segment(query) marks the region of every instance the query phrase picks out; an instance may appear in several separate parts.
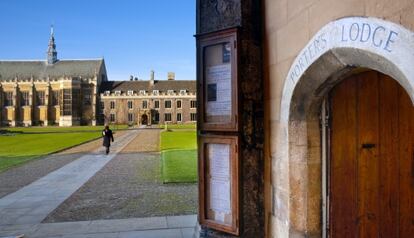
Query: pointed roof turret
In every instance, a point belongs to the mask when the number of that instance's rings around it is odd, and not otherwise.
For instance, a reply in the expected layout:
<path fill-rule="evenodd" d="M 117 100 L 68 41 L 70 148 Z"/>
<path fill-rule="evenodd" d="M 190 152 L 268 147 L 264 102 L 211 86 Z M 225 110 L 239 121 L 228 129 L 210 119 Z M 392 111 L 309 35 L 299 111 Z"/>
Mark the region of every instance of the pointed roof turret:
<path fill-rule="evenodd" d="M 56 46 L 54 36 L 54 28 L 52 24 L 51 26 L 51 30 L 49 42 L 48 47 L 47 56 L 47 60 L 48 64 L 53 64 L 58 61 L 57 56 Z"/>

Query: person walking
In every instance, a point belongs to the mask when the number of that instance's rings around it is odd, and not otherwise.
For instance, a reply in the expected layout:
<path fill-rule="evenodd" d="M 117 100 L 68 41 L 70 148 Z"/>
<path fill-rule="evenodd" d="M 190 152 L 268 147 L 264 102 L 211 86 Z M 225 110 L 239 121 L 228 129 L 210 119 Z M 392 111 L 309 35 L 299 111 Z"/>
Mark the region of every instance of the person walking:
<path fill-rule="evenodd" d="M 110 153 L 109 152 L 110 145 L 111 143 L 111 139 L 113 143 L 114 142 L 114 138 L 113 135 L 112 130 L 109 129 L 109 126 L 105 126 L 105 128 L 102 132 L 103 138 L 103 146 L 107 147 L 106 148 L 106 154 Z"/>

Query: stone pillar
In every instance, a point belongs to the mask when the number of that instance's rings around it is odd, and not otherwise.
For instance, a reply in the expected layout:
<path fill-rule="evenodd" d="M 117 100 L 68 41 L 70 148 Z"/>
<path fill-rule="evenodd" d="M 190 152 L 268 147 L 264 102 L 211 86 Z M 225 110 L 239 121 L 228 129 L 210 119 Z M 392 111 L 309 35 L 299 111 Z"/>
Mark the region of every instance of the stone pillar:
<path fill-rule="evenodd" d="M 51 102 L 50 98 L 51 96 L 51 92 L 50 87 L 51 89 L 50 83 L 51 82 L 49 82 L 46 88 L 45 93 L 45 105 L 46 111 L 45 113 L 46 117 L 44 121 L 44 126 L 48 126 L 49 122 L 49 112 L 50 114 L 49 102 Z"/>
<path fill-rule="evenodd" d="M 177 124 L 177 111 L 176 104 L 177 100 L 176 98 L 172 98 L 171 102 L 172 114 L 171 112 L 172 116 L 172 119 L 171 117 L 172 123 Z"/>
<path fill-rule="evenodd" d="M 4 107 L 3 90 L 1 82 L 0 83 L 0 127 L 3 126 L 3 119 Z"/>
<path fill-rule="evenodd" d="M 34 116 L 35 116 L 36 105 L 35 94 L 35 87 L 32 78 L 32 83 L 29 92 L 29 96 L 30 116 L 30 120 L 27 121 L 27 125 L 30 126 L 33 124 L 33 120 L 35 120 Z"/>
<path fill-rule="evenodd" d="M 13 114 L 12 112 L 13 117 L 11 119 L 11 126 L 15 127 L 17 124 L 16 120 L 18 120 L 18 112 L 19 112 L 18 108 L 19 108 L 17 104 L 18 102 L 18 87 L 17 78 L 15 78 L 15 83 L 13 87 L 13 100 L 11 110 L 13 110 Z"/>
<path fill-rule="evenodd" d="M 262 18 L 261 1 L 251 0 L 197 0 L 197 35 L 238 27 L 239 32 L 237 45 L 239 60 L 238 64 L 239 86 L 238 90 L 239 96 L 240 129 L 238 133 L 240 140 L 240 196 L 240 237 L 265 237 L 264 183 L 264 88 L 262 52 Z M 233 235 L 227 234 L 202 226 L 200 233 L 200 237 L 234 237 Z M 198 62 L 197 66 L 198 72 L 201 67 Z"/>
<path fill-rule="evenodd" d="M 142 115 L 141 117 L 141 111 L 140 107 L 142 106 L 142 101 L 141 104 L 138 109 L 137 116 L 137 125 L 140 126 L 141 124 L 141 119 Z"/>
<path fill-rule="evenodd" d="M 71 122 L 68 122 L 68 117 L 71 119 L 71 116 L 66 116 L 65 116 L 63 112 L 64 110 L 64 100 L 61 100 L 62 104 L 60 104 L 60 110 L 59 121 L 59 125 L 60 127 L 67 126 L 71 126 Z M 60 79 L 60 88 L 59 86 L 60 93 L 60 97 L 63 98 L 64 98 L 64 89 L 66 88 L 65 86 L 65 82 L 67 82 L 67 78 L 66 77 Z"/>
<path fill-rule="evenodd" d="M 97 90 L 97 86 L 94 82 L 93 87 L 91 92 L 92 100 L 92 120 L 91 122 L 92 126 L 96 126 L 97 120 L 96 116 L 97 112 L 97 108 L 98 110 L 98 113 L 101 109 L 101 108 L 98 109 L 97 107 L 97 98 L 98 94 Z"/>
<path fill-rule="evenodd" d="M 152 115 L 151 110 L 150 110 L 146 112 L 148 120 L 147 121 L 147 125 L 150 125 L 148 126 L 152 125 Z"/>

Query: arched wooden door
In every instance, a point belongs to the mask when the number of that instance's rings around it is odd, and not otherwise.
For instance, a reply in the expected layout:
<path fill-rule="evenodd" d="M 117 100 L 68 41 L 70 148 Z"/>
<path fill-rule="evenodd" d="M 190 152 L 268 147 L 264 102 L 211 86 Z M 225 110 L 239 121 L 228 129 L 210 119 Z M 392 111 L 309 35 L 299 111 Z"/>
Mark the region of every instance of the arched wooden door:
<path fill-rule="evenodd" d="M 405 90 L 392 78 L 374 71 L 370 71 L 353 76 L 343 81 L 333 89 L 330 95 L 331 122 L 330 127 L 330 153 L 328 174 L 329 202 L 329 237 L 374 237 L 403 238 L 414 237 L 414 108 Z"/>

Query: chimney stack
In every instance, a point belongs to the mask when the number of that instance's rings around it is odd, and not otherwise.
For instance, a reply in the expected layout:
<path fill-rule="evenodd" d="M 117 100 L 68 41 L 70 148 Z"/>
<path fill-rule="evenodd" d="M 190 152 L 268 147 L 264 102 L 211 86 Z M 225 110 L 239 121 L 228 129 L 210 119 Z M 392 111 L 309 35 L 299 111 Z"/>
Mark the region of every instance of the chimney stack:
<path fill-rule="evenodd" d="M 173 72 L 168 72 L 168 74 L 167 79 L 170 80 L 175 80 L 175 73 Z"/>
<path fill-rule="evenodd" d="M 154 70 L 151 70 L 150 79 L 150 85 L 153 86 L 154 84 L 154 80 L 155 82 L 154 77 L 154 73 L 155 75 Z"/>

